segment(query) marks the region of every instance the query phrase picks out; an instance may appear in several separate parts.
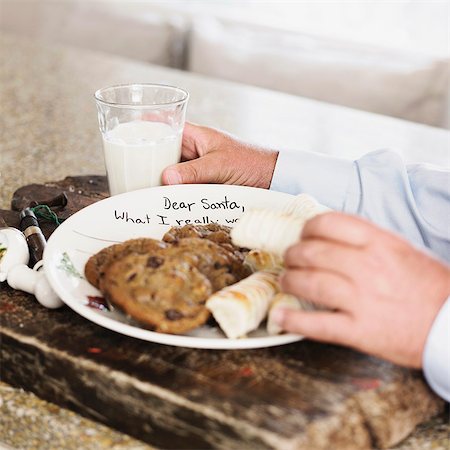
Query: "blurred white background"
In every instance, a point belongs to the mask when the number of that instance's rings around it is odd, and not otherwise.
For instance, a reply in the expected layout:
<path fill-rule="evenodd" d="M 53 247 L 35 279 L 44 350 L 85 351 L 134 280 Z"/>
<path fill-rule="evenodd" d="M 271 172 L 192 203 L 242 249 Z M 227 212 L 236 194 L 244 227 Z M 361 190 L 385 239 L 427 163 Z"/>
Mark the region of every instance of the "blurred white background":
<path fill-rule="evenodd" d="M 312 1 L 192 0 L 177 1 L 85 0 L 0 0 L 0 30 L 58 44 L 66 44 L 110 53 L 151 63 L 188 70 L 210 76 L 253 85 L 440 127 L 448 127 L 449 109 L 449 24 L 450 2 L 445 0 L 349 1 Z"/>
<path fill-rule="evenodd" d="M 180 11 L 195 16 L 207 14 L 244 22 L 275 27 L 282 29 L 362 43 L 378 45 L 390 48 L 445 57 L 450 56 L 449 37 L 449 1 L 424 0 L 426 1 L 406 0 L 388 1 L 384 0 L 360 1 L 356 0 L 298 1 L 231 0 L 225 1 L 190 0 L 158 2 L 167 5 L 178 6 Z M 128 0 L 122 0 L 121 4 L 133 4 Z"/>

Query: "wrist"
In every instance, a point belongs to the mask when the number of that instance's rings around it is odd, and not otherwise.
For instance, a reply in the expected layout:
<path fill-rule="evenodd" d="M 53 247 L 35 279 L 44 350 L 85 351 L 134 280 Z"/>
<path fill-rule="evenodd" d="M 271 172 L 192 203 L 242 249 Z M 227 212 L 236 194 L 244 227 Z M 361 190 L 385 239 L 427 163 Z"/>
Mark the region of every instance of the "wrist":
<path fill-rule="evenodd" d="M 269 189 L 274 172 L 278 155 L 277 151 L 264 149 L 245 144 L 234 148 L 231 152 L 233 156 L 239 151 L 239 158 L 233 158 L 233 164 L 230 166 L 231 170 L 229 182 L 232 184 L 243 185 L 265 189 Z"/>
<path fill-rule="evenodd" d="M 269 189 L 271 184 L 279 152 L 271 150 L 264 150 L 263 152 L 264 154 L 262 158 L 263 164 L 262 163 L 261 177 L 258 187 L 265 189 Z"/>

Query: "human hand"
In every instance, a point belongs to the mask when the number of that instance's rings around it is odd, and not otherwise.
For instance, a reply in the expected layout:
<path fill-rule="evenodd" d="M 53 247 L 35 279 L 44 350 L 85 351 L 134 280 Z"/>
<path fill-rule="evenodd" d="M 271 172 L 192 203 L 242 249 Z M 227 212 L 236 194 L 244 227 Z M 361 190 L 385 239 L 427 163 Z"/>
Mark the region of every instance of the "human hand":
<path fill-rule="evenodd" d="M 286 270 L 281 279 L 281 287 L 286 292 L 330 309 L 309 312 L 303 311 L 277 310 L 274 318 L 283 329 L 317 340 L 340 344 L 386 359 L 398 364 L 418 368 L 422 367 L 422 356 L 428 333 L 437 314 L 450 293 L 450 268 L 413 247 L 400 237 L 379 228 L 362 219 L 339 213 L 326 213 L 310 220 L 304 227 L 300 241 L 287 250 L 285 256 Z"/>
<path fill-rule="evenodd" d="M 183 136 L 182 147 L 182 162 L 165 169 L 162 175 L 162 184 L 210 183 L 243 185 L 269 189 L 278 153 L 278 152 L 262 149 L 239 141 L 231 136 L 214 129 L 186 123 Z"/>

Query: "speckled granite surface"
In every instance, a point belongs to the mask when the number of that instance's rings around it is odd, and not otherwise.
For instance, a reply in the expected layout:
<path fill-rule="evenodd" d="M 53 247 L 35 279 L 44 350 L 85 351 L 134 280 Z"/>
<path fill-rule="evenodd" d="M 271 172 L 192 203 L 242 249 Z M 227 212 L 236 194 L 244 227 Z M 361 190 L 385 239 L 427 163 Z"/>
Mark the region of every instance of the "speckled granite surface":
<path fill-rule="evenodd" d="M 448 133 L 422 126 L 300 99 L 285 95 L 206 80 L 199 77 L 78 50 L 46 47 L 10 36 L 0 36 L 0 102 L 2 109 L 0 124 L 2 135 L 0 142 L 0 208 L 7 208 L 13 191 L 24 184 L 62 178 L 68 175 L 104 172 L 101 148 L 92 93 L 104 85 L 135 81 L 157 82 L 178 84 L 191 91 L 190 120 L 226 128 L 245 139 L 256 140 L 264 144 L 296 148 L 301 141 L 303 148 L 337 154 L 345 148 L 349 158 L 376 148 L 394 145 L 408 160 L 421 160 L 423 148 L 433 149 L 429 154 L 432 162 L 440 163 L 447 158 Z M 1 413 L 0 424 L 0 442 L 18 448 L 52 449 L 67 448 L 151 448 L 139 442 L 63 409 L 40 400 L 31 394 L 0 384 Z M 445 418 L 438 418 L 420 427 L 414 435 L 396 448 L 405 449 L 447 449 L 449 428 Z"/>
<path fill-rule="evenodd" d="M 394 448 L 396 450 L 447 450 L 450 448 L 450 435 L 449 416 L 446 414 L 435 418 L 430 421 L 419 426 L 414 434 Z"/>
<path fill-rule="evenodd" d="M 57 449 L 71 450 L 90 449 L 106 449 L 123 450 L 127 449 L 140 450 L 151 450 L 152 447 L 135 439 L 80 416 L 72 412 L 42 400 L 35 396 L 20 389 L 15 389 L 4 383 L 0 382 L 0 442 L 14 448 L 27 449 L 44 449 L 48 450 Z"/>

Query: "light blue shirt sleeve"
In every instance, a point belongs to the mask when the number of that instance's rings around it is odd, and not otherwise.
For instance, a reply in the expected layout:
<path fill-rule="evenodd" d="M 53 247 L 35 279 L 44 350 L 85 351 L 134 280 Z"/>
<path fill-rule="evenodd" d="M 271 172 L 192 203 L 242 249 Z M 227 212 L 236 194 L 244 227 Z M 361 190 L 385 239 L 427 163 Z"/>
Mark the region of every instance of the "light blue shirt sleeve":
<path fill-rule="evenodd" d="M 280 152 L 275 169 L 270 189 L 296 194 L 304 192 L 313 196 L 321 203 L 333 209 L 365 217 L 380 226 L 401 234 L 413 244 L 429 251 L 448 264 L 450 256 L 450 170 L 425 164 L 405 165 L 399 155 L 392 151 L 381 150 L 370 153 L 355 161 L 347 160 L 309 152 Z M 430 331 L 425 347 L 423 364 L 425 377 L 432 388 L 443 398 L 450 402 L 450 300 L 447 300 L 437 316 Z"/>

